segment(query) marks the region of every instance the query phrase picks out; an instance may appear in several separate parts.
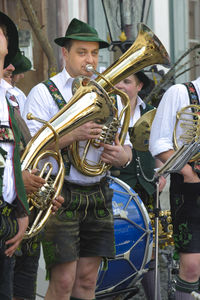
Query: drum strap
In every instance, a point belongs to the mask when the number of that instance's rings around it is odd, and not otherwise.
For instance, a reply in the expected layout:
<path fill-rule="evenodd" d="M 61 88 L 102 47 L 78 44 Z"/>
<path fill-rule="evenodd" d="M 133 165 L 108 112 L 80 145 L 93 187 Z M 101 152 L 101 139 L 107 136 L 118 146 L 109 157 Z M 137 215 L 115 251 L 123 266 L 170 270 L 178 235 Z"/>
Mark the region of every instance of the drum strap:
<path fill-rule="evenodd" d="M 60 111 L 66 104 L 66 102 L 63 97 L 61 93 L 54 82 L 51 80 L 49 79 L 43 82 L 43 83 L 48 89 L 50 94 L 56 103 Z M 63 160 L 65 168 L 65 175 L 69 175 L 70 169 L 71 164 L 68 155 L 68 147 L 66 147 L 61 150 L 61 153 Z"/>

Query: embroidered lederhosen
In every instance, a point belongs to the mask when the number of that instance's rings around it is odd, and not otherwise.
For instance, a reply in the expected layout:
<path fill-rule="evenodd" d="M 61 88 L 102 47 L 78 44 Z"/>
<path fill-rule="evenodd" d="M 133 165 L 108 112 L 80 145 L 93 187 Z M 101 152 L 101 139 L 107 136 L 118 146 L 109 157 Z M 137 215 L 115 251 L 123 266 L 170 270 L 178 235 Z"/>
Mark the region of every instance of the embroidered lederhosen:
<path fill-rule="evenodd" d="M 62 190 L 62 194 L 65 200 L 63 204 L 57 213 L 55 218 L 52 218 L 45 227 L 44 232 L 44 238 L 42 241 L 44 257 L 45 259 L 48 279 L 50 268 L 56 264 L 77 260 L 78 257 L 96 256 L 107 257 L 114 257 L 115 253 L 114 234 L 112 207 L 112 200 L 113 192 L 110 188 L 106 176 L 99 182 L 88 186 L 78 185 L 78 178 L 76 183 L 65 181 Z M 60 109 L 66 104 L 63 98 L 55 84 L 50 79 L 45 82 L 43 82 Z M 61 234 L 57 234 L 59 230 Z M 66 246 L 68 250 L 65 252 Z"/>
<path fill-rule="evenodd" d="M 48 89 L 50 93 L 50 94 L 56 103 L 59 109 L 61 110 L 66 104 L 66 102 L 63 97 L 59 90 L 55 84 L 52 80 L 49 79 L 43 82 L 43 83 Z M 68 147 L 66 147 L 61 150 L 61 153 L 63 160 L 65 168 L 65 175 L 69 175 L 70 170 L 70 166 L 71 164 L 68 157 Z"/>
<path fill-rule="evenodd" d="M 170 193 L 170 203 L 173 222 L 174 237 L 175 247 L 175 258 L 179 258 L 178 253 L 181 252 L 195 252 L 200 253 L 200 243 L 198 237 L 200 230 L 199 218 L 200 216 L 200 210 L 198 198 L 198 183 L 196 184 L 184 183 L 182 175 L 176 174 L 171 174 Z M 192 82 L 184 83 L 184 84 L 187 89 L 189 98 L 192 105 L 199 105 L 199 100 L 198 95 L 194 86 Z M 193 168 L 195 166 L 191 164 Z"/>

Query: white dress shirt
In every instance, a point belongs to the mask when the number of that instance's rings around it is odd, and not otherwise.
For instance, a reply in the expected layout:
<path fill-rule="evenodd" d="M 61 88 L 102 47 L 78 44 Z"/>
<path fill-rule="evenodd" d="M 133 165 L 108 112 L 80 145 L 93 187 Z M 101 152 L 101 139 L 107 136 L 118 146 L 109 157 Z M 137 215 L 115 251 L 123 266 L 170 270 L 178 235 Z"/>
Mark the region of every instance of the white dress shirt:
<path fill-rule="evenodd" d="M 133 116 L 131 116 L 130 120 L 129 127 L 133 127 L 136 122 L 137 122 L 139 118 L 140 120 L 141 114 L 141 112 L 140 107 L 141 105 L 144 110 L 146 107 L 146 105 L 142 99 L 138 96 L 137 97 L 137 101 L 134 112 Z M 120 100 L 119 102 L 120 97 L 117 97 L 118 103 L 118 108 L 119 112 L 122 110 L 123 106 L 121 102 Z M 122 119 L 123 121 L 123 118 Z"/>
<path fill-rule="evenodd" d="M 3 181 L 3 185 L 2 194 L 5 201 L 9 203 L 12 203 L 16 197 L 15 184 L 14 176 L 13 163 L 13 155 L 14 143 L 10 143 L 0 142 L 0 147 L 6 151 L 7 153 L 4 167 Z M 12 86 L 5 81 L 6 80 L 1 79 L 0 86 L 0 100 L 1 104 L 0 117 L 1 124 L 6 126 L 10 126 L 9 123 L 8 105 L 7 104 L 6 97 L 5 97 L 7 92 L 12 89 Z"/>
<path fill-rule="evenodd" d="M 28 126 L 32 136 L 38 131 L 42 124 L 33 120 L 26 120 L 26 115 L 30 112 L 34 115 L 46 121 L 50 120 L 59 110 L 59 109 L 55 101 L 50 94 L 47 88 L 44 84 L 40 83 L 32 89 L 27 97 L 26 104 L 24 110 L 23 116 Z M 72 95 L 71 87 L 74 79 L 70 77 L 65 68 L 62 71 L 50 79 L 56 84 L 66 103 L 71 99 Z M 71 182 L 77 183 L 81 185 L 86 185 L 95 183 L 100 181 L 100 179 L 105 175 L 96 176 L 92 177 L 83 175 L 71 164 L 70 172 L 69 176 L 65 176 L 65 180 L 66 179 Z M 91 146 L 88 152 L 87 159 L 92 163 L 97 161 L 101 155 L 103 149 L 101 148 L 95 149 L 95 152 Z M 80 155 L 84 148 L 85 142 L 84 141 L 80 142 L 79 141 Z M 131 145 L 129 138 L 127 138 L 125 144 Z"/>
<path fill-rule="evenodd" d="M 175 127 L 176 119 L 177 112 L 178 112 L 183 108 L 190 105 L 189 95 L 186 87 L 182 84 L 176 84 L 168 89 L 165 93 L 158 107 L 152 126 L 150 135 L 150 139 L 149 148 L 153 156 L 155 156 L 166 151 L 174 149 L 173 140 L 173 132 Z M 196 89 L 199 98 L 200 100 L 200 76 L 196 80 L 192 81 Z M 179 137 L 182 131 L 182 130 L 179 126 L 177 129 L 177 137 Z"/>

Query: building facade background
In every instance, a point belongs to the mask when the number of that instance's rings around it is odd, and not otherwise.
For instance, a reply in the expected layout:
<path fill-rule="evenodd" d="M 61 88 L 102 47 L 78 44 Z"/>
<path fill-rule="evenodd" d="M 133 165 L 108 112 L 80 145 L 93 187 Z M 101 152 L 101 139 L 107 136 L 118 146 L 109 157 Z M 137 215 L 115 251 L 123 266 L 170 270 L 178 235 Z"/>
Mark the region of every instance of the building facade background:
<path fill-rule="evenodd" d="M 130 2 L 133 6 L 137 4 L 144 8 L 144 5 L 148 6 L 148 13 L 146 11 L 145 22 L 161 40 L 170 55 L 172 64 L 187 50 L 200 42 L 200 0 L 139 0 L 135 2 L 135 0 L 122 0 L 127 3 Z M 108 30 L 101 0 L 29 0 L 41 26 L 41 30 L 46 34 L 55 54 L 57 63 L 56 70 L 61 71 L 63 64 L 60 47 L 53 42 L 56 37 L 63 36 L 70 21 L 75 17 L 89 23 L 96 28 L 102 38 L 107 39 L 108 34 Z M 27 73 L 24 80 L 20 82 L 20 87 L 27 94 L 34 85 L 48 77 L 48 60 L 30 25 L 20 0 L 0 0 L 0 9 L 11 17 L 15 22 L 18 27 L 20 39 L 20 47 L 31 60 L 33 64 L 33 70 Z M 100 50 L 99 72 L 106 68 L 121 54 L 120 51 L 112 52 L 114 51 Z M 197 67 L 177 78 L 176 82 L 181 82 L 193 79 L 199 74 L 199 66 L 195 66 Z M 188 55 L 182 63 L 185 64 L 187 60 L 194 60 L 194 54 Z M 199 60 L 197 56 L 195 65 L 199 65 Z M 186 65 L 185 69 L 191 68 L 191 63 L 190 66 Z M 111 18 L 115 18 L 114 12 Z M 108 0 L 116 2 L 117 0 Z M 198 48 L 196 54 L 198 57 Z M 135 24 L 135 32 L 137 30 Z"/>

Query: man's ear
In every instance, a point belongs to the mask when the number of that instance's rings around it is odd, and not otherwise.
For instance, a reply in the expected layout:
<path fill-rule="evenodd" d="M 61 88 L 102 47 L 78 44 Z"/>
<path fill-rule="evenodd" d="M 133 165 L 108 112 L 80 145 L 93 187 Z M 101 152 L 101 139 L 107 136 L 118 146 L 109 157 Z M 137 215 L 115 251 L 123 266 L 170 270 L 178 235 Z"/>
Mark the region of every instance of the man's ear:
<path fill-rule="evenodd" d="M 142 90 L 144 84 L 142 83 L 144 82 L 140 82 L 138 85 L 138 92 Z"/>
<path fill-rule="evenodd" d="M 64 57 L 67 57 L 68 55 L 68 50 L 64 47 L 62 47 L 62 53 Z"/>

